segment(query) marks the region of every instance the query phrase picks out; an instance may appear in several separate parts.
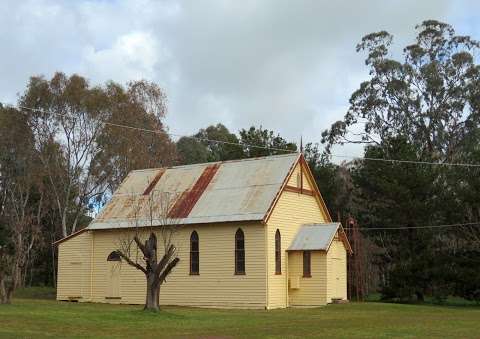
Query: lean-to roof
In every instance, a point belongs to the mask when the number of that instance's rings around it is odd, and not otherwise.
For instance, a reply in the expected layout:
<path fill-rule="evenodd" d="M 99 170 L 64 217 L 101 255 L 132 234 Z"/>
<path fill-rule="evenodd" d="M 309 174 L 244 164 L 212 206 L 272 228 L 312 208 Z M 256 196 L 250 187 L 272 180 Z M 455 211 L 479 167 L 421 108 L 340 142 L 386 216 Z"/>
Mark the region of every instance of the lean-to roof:
<path fill-rule="evenodd" d="M 345 245 L 348 252 L 351 253 L 351 248 L 339 221 L 334 223 L 309 224 L 301 226 L 301 227 L 295 237 L 287 251 L 311 251 L 318 250 L 327 252 L 338 230 L 340 238 Z"/>

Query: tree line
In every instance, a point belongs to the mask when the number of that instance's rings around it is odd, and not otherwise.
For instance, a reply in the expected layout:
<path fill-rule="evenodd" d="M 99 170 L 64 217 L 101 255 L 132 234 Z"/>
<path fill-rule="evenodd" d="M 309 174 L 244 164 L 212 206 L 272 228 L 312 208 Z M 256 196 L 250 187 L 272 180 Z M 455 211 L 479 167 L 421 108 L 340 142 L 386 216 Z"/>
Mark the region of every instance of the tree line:
<path fill-rule="evenodd" d="M 167 100 L 163 90 L 154 83 L 143 81 L 131 82 L 124 86 L 111 81 L 102 86 L 92 86 L 86 78 L 76 74 L 69 76 L 59 71 L 50 80 L 38 75 L 31 78 L 16 107 L 0 105 L 0 293 L 3 302 L 9 302 L 16 287 L 39 284 L 55 286 L 56 248 L 52 245 L 54 241 L 65 237 L 87 226 L 95 213 L 108 199 L 130 170 L 252 157 L 279 153 L 278 149 L 296 150 L 296 146 L 269 130 L 255 127 L 239 131 L 239 137 L 220 124 L 202 129 L 192 138 L 182 138 L 176 142 L 170 137 L 164 124 L 164 118 L 167 111 Z M 205 139 L 225 141 L 231 144 L 211 143 Z M 268 148 L 251 148 L 252 144 Z M 230 143 L 241 143 L 242 147 Z"/>
<path fill-rule="evenodd" d="M 480 164 L 480 67 L 474 59 L 480 44 L 469 36 L 458 36 L 450 25 L 430 19 L 418 25 L 415 43 L 405 47 L 400 58 L 392 57 L 393 36 L 384 31 L 366 35 L 357 46 L 357 52 L 365 52 L 369 78 L 351 95 L 349 108 L 343 119 L 321 134 L 321 143 L 308 143 L 303 151 L 334 220 L 344 222 L 352 216 L 361 228 L 362 248 L 353 258 L 362 258 L 363 274 L 348 283 L 357 285 L 360 280 L 367 291 L 380 291 L 384 299 L 408 301 L 433 297 L 441 301 L 451 294 L 480 302 L 480 225 L 479 191 L 480 187 L 480 167 L 448 166 L 453 163 Z M 131 82 L 124 86 L 113 82 L 94 87 L 82 76 L 57 73 L 50 80 L 40 76 L 31 77 L 15 108 L 0 105 L 0 293 L 3 302 L 9 302 L 15 287 L 31 285 L 55 285 L 56 250 L 52 243 L 85 227 L 130 170 L 254 157 L 298 151 L 298 145 L 261 126 L 231 132 L 222 124 L 210 125 L 191 136 L 172 140 L 164 123 L 167 106 L 166 94 L 158 85 L 145 81 Z M 332 162 L 331 151 L 345 143 L 363 143 L 365 158 L 409 160 L 413 163 L 355 160 L 339 164 Z M 466 224 L 470 225 L 447 228 L 418 228 L 427 225 Z M 117 125 L 133 126 L 140 129 L 121 128 Z"/>

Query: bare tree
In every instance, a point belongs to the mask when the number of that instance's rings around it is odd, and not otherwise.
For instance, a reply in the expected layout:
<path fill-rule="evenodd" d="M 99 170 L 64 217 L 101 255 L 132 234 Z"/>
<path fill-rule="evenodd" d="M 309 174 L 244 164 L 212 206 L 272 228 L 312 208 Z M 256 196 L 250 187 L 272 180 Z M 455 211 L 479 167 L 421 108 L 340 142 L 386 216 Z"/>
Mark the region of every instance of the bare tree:
<path fill-rule="evenodd" d="M 144 273 L 146 280 L 147 287 L 146 292 L 145 310 L 150 310 L 159 311 L 159 306 L 160 288 L 179 261 L 177 254 L 177 247 L 174 245 L 175 235 L 179 230 L 180 226 L 177 219 L 169 217 L 169 213 L 178 195 L 174 193 L 169 193 L 153 191 L 147 195 L 132 195 L 131 201 L 133 206 L 132 219 L 133 229 L 127 229 L 119 239 L 117 253 L 130 265 Z M 161 242 L 160 247 L 157 240 L 157 234 L 161 237 Z"/>

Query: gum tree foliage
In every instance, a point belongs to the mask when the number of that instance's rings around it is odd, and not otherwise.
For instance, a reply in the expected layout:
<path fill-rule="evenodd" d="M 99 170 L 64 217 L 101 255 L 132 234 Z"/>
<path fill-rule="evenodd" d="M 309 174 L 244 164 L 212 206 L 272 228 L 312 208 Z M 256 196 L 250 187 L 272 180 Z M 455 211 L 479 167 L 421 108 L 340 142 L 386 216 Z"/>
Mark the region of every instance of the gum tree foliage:
<path fill-rule="evenodd" d="M 333 144 L 356 142 L 379 144 L 400 135 L 416 148 L 419 157 L 442 161 L 454 161 L 460 157 L 459 147 L 469 127 L 478 127 L 479 113 L 478 85 L 480 70 L 474 59 L 474 54 L 480 46 L 478 42 L 467 36 L 458 36 L 452 27 L 447 24 L 431 20 L 417 26 L 418 33 L 415 43 L 404 48 L 404 59 L 399 61 L 389 57 L 389 49 L 393 41 L 393 36 L 384 31 L 366 35 L 357 46 L 357 51 L 363 51 L 368 53 L 366 64 L 370 71 L 370 79 L 362 83 L 359 89 L 352 94 L 348 111 L 343 120 L 336 123 L 321 135 L 329 150 Z M 349 140 L 349 130 L 354 126 L 363 126 L 360 140 Z"/>
<path fill-rule="evenodd" d="M 334 144 L 357 143 L 366 144 L 365 157 L 435 162 L 479 163 L 480 120 L 480 69 L 475 59 L 480 43 L 470 37 L 457 35 L 450 25 L 429 19 L 416 27 L 417 35 L 414 43 L 404 48 L 402 60 L 391 57 L 393 36 L 384 31 L 366 35 L 357 46 L 357 51 L 367 52 L 366 63 L 371 75 L 351 96 L 349 109 L 342 120 L 335 123 L 321 135 L 328 154 Z M 401 231 L 372 231 L 368 233 L 384 251 L 379 258 L 379 265 L 383 270 L 383 297 L 407 300 L 415 297 L 421 301 L 428 294 L 442 298 L 451 293 L 476 295 L 470 288 L 462 288 L 460 272 L 465 272 L 465 265 L 455 253 L 479 253 L 479 227 L 466 227 L 439 231 L 419 229 L 415 226 L 479 221 L 478 189 L 480 185 L 478 168 L 387 163 L 365 161 L 352 163 L 355 200 L 362 202 L 356 205 L 358 217 L 363 227 L 386 227 L 403 226 L 409 229 Z M 457 281 L 448 278 L 457 275 Z"/>
<path fill-rule="evenodd" d="M 103 86 L 91 86 L 85 78 L 76 74 L 69 76 L 62 73 L 57 73 L 49 80 L 39 76 L 31 78 L 25 92 L 20 99 L 20 106 L 37 109 L 35 110 L 25 109 L 34 133 L 35 145 L 43 167 L 47 174 L 49 189 L 55 202 L 55 207 L 61 229 L 61 236 L 65 237 L 82 227 L 79 223 L 85 215 L 102 204 L 106 193 L 113 191 L 130 170 L 149 167 L 157 167 L 170 164 L 174 159 L 174 145 L 166 134 L 162 121 L 166 112 L 165 95 L 157 85 L 144 81 L 130 82 L 125 88 L 118 84 L 111 82 Z M 133 126 L 139 128 L 155 130 L 155 134 L 108 125 L 103 122 Z"/>
<path fill-rule="evenodd" d="M 193 138 L 185 137 L 180 138 L 177 144 L 177 148 L 179 156 L 181 162 L 185 164 L 199 163 L 237 159 L 243 157 L 242 148 L 234 145 L 228 144 L 227 143 L 231 143 L 235 144 L 239 143 L 238 137 L 233 133 L 231 133 L 224 125 L 220 124 L 212 125 L 204 129 L 200 129 L 199 132 L 194 135 Z M 217 143 L 206 141 L 209 140 L 218 140 L 226 143 Z"/>
<path fill-rule="evenodd" d="M 2 285 L 7 294 L 11 286 L 38 284 L 55 285 L 56 248 L 51 244 L 56 240 L 72 233 L 88 224 L 91 219 L 90 213 L 97 210 L 116 188 L 130 170 L 142 168 L 167 166 L 176 161 L 175 146 L 167 134 L 163 122 L 166 112 L 166 95 L 156 84 L 144 81 L 131 82 L 125 86 L 112 82 L 95 86 L 82 76 L 74 74 L 68 76 L 63 73 L 56 73 L 49 79 L 37 75 L 30 79 L 24 92 L 19 98 L 18 108 L 0 107 L 0 187 L 1 192 L 0 211 L 0 233 Z M 154 131 L 154 133 L 117 127 L 104 123 L 121 124 Z"/>
<path fill-rule="evenodd" d="M 273 131 L 252 126 L 247 130 L 243 129 L 239 131 L 239 136 L 231 132 L 221 123 L 216 125 L 212 125 L 204 129 L 200 129 L 192 138 L 186 137 L 180 138 L 176 144 L 180 162 L 186 164 L 231 160 L 271 155 L 284 154 L 297 150 L 295 143 L 288 142 L 282 137 Z M 223 141 L 227 143 L 218 143 L 207 141 L 212 140 Z M 250 147 L 253 145 L 267 148 L 262 148 Z M 285 149 L 287 152 L 280 151 L 277 149 Z"/>
<path fill-rule="evenodd" d="M 244 144 L 243 150 L 245 158 L 258 157 L 263 156 L 283 154 L 289 153 L 280 150 L 284 150 L 292 152 L 297 150 L 297 147 L 295 143 L 289 142 L 273 131 L 265 129 L 261 126 L 257 128 L 253 126 L 247 130 L 243 129 L 239 131 L 240 137 L 240 143 Z M 261 146 L 267 148 L 260 148 L 250 147 L 249 145 Z"/>
<path fill-rule="evenodd" d="M 0 107 L 0 303 L 10 303 L 15 289 L 25 284 L 26 271 L 29 267 L 29 263 L 34 260 L 42 241 L 41 235 L 42 221 L 45 212 L 46 196 L 43 181 L 44 176 L 34 146 L 33 134 L 28 124 L 27 117 L 16 109 Z"/>

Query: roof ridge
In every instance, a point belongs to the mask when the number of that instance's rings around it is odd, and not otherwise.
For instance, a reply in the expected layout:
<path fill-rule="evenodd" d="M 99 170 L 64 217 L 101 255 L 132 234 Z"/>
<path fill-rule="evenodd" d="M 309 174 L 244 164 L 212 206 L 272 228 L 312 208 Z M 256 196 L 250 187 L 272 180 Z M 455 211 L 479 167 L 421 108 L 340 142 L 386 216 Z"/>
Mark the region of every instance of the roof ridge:
<path fill-rule="evenodd" d="M 284 157 L 292 157 L 292 156 L 296 157 L 300 156 L 300 153 L 287 153 L 289 154 L 284 154 L 264 156 L 258 157 L 238 159 L 234 159 L 221 161 L 209 162 L 191 164 L 174 166 L 160 167 L 149 168 L 132 170 L 128 173 L 135 172 L 150 171 L 154 171 L 164 169 L 171 169 L 176 168 L 174 169 L 182 168 L 199 166 L 203 166 L 217 164 L 221 164 L 239 162 L 256 161 L 265 160 Z"/>

